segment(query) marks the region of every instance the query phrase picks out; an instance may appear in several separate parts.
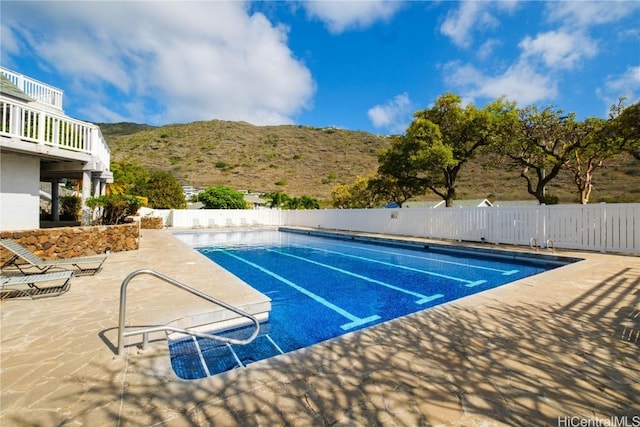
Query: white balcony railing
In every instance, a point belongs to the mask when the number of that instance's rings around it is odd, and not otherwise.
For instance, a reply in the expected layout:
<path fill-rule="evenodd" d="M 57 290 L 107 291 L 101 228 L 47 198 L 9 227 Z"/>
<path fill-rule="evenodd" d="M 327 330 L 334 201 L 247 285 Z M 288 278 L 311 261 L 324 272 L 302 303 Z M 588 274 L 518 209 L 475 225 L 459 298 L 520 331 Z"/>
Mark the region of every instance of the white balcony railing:
<path fill-rule="evenodd" d="M 94 156 L 101 163 L 104 170 L 108 170 L 110 166 L 110 150 L 102 135 L 99 127 L 93 124 L 73 119 L 64 115 L 38 109 L 36 104 L 29 105 L 3 98 L 0 101 L 0 135 L 20 140 L 26 143 L 39 144 L 55 148 L 88 154 Z"/>
<path fill-rule="evenodd" d="M 0 73 L 9 80 L 28 96 L 39 102 L 52 106 L 62 111 L 62 105 L 63 91 L 59 89 L 18 73 L 12 71 L 2 67 L 0 67 Z"/>

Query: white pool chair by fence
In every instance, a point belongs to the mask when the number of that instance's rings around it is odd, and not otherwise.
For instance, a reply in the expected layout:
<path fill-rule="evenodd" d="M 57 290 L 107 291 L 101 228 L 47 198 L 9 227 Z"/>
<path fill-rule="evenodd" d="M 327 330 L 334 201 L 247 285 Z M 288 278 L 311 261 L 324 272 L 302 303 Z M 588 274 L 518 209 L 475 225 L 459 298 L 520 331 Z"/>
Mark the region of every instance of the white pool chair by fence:
<path fill-rule="evenodd" d="M 192 228 L 196 229 L 203 228 L 200 222 L 199 218 L 193 218 L 192 221 Z"/>
<path fill-rule="evenodd" d="M 17 296 L 27 296 L 31 298 L 50 297 L 57 296 L 67 292 L 70 286 L 70 281 L 75 272 L 66 270 L 49 273 L 45 273 L 14 276 L 4 276 L 0 277 L 0 292 L 2 295 L 2 299 Z M 62 281 L 62 285 L 52 286 L 42 286 L 43 283 L 50 282 L 59 282 Z"/>
<path fill-rule="evenodd" d="M 106 259 L 106 255 L 102 255 L 59 259 L 51 260 L 45 260 L 40 258 L 12 239 L 0 239 L 0 245 L 12 253 L 14 255 L 0 267 L 3 270 L 17 269 L 24 274 L 45 273 L 51 270 L 70 270 L 75 271 L 76 275 L 93 275 L 100 271 Z"/>
<path fill-rule="evenodd" d="M 215 218 L 208 218 L 208 228 L 215 228 L 216 226 Z"/>

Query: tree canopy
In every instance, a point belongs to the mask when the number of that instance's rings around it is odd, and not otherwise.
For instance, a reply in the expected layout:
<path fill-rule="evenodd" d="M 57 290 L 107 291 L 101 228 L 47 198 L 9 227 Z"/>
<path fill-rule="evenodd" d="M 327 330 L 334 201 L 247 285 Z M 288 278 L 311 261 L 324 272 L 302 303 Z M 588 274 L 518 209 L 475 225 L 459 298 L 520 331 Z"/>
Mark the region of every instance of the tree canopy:
<path fill-rule="evenodd" d="M 451 148 L 443 144 L 438 126 L 428 121 L 417 117 L 405 136 L 396 137 L 389 148 L 382 150 L 379 156 L 378 176 L 371 180 L 371 185 L 374 190 L 388 200 L 395 202 L 401 207 L 406 200 L 423 194 L 430 188 L 442 183 L 442 169 L 452 164 L 453 160 Z"/>
<path fill-rule="evenodd" d="M 626 152 L 633 154 L 638 147 L 639 136 L 638 113 L 637 105 L 626 109 L 620 103 L 612 108 L 610 119 L 588 118 L 582 121 L 577 120 L 574 113 L 568 113 L 550 106 L 540 110 L 535 104 L 519 110 L 519 121 L 507 143 L 496 146 L 499 152 L 508 159 L 513 166 L 517 167 L 527 186 L 527 191 L 541 203 L 554 203 L 557 198 L 546 193 L 546 188 L 558 175 L 563 169 L 570 171 L 577 189 L 580 203 L 588 203 L 593 187 L 593 176 L 596 169 L 604 167 L 608 159 Z"/>
<path fill-rule="evenodd" d="M 372 182 L 375 178 L 374 174 L 367 177 L 357 177 L 353 184 L 342 184 L 335 187 L 332 192 L 332 205 L 337 208 L 350 208 L 354 209 L 371 208 L 377 207 L 381 201 L 381 192 L 376 190 Z"/>
<path fill-rule="evenodd" d="M 293 210 L 298 209 L 319 209 L 320 205 L 318 200 L 307 195 L 304 195 L 300 197 L 292 197 L 281 191 L 275 191 L 277 192 L 272 192 L 265 195 L 268 200 L 267 204 L 273 208 L 289 209 Z"/>
<path fill-rule="evenodd" d="M 244 194 L 225 186 L 215 186 L 213 187 L 209 187 L 199 194 L 198 195 L 198 201 L 202 202 L 207 209 L 247 209 L 247 204 L 244 199 Z"/>
<path fill-rule="evenodd" d="M 114 177 L 114 182 L 108 185 L 109 192 L 113 194 L 132 194 L 134 187 L 141 185 L 149 179 L 151 174 L 150 170 L 147 168 L 134 162 L 128 161 L 112 161 L 110 167 Z"/>
<path fill-rule="evenodd" d="M 150 207 L 160 209 L 182 209 L 186 207 L 186 201 L 180 184 L 171 173 L 163 171 L 152 171 L 134 162 L 124 162 L 112 162 L 111 167 L 114 177 L 114 183 L 110 184 L 108 188 L 110 194 L 124 194 L 136 196 L 146 199 L 146 204 Z"/>
<path fill-rule="evenodd" d="M 640 101 L 628 107 L 624 106 L 624 97 L 619 100 L 619 103 L 611 108 L 611 114 L 610 137 L 616 137 L 617 145 L 621 151 L 625 151 L 629 153 L 635 158 L 640 160 Z"/>
<path fill-rule="evenodd" d="M 133 191 L 148 199 L 149 207 L 157 209 L 182 209 L 186 208 L 186 200 L 181 186 L 174 176 L 170 172 L 153 171 L 147 181 L 141 182 L 134 187 Z"/>
<path fill-rule="evenodd" d="M 422 182 L 431 190 L 445 201 L 447 207 L 451 207 L 455 198 L 457 182 L 462 166 L 474 157 L 481 148 L 502 143 L 510 137 L 513 127 L 518 123 L 515 104 L 499 99 L 478 110 L 472 103 L 463 107 L 460 96 L 448 93 L 437 98 L 432 108 L 418 111 L 414 114 L 414 120 L 407 129 L 406 138 L 424 143 L 433 154 L 440 157 L 440 164 L 433 162 L 429 164 L 429 180 Z M 434 174 L 441 174 L 438 179 Z"/>

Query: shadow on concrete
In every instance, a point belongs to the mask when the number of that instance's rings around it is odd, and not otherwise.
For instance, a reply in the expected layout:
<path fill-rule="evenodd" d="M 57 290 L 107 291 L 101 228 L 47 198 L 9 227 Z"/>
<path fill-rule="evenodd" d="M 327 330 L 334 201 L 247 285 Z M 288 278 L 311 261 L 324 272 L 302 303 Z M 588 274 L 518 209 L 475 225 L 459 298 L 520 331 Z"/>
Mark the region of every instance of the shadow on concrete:
<path fill-rule="evenodd" d="M 100 367 L 100 378 L 91 378 L 88 382 L 102 384 L 76 396 L 60 394 L 60 402 L 90 400 L 96 403 L 82 413 L 74 415 L 73 423 L 94 425 L 97 414 L 110 425 L 231 426 L 266 425 L 355 425 L 359 426 L 394 425 L 426 426 L 435 425 L 558 425 L 558 419 L 565 417 L 600 418 L 640 416 L 640 363 L 637 343 L 619 336 L 620 318 L 639 315 L 640 268 L 623 270 L 565 305 L 544 306 L 537 304 L 510 305 L 494 302 L 480 308 L 465 307 L 455 302 L 360 331 L 287 355 L 255 363 L 244 369 L 232 371 L 202 380 L 184 381 L 157 367 L 168 364 L 168 351 L 159 343 L 155 352 L 129 355 L 127 361 Z M 76 374 L 68 378 L 69 383 L 83 382 L 85 378 Z M 33 425 L 19 418 L 14 418 L 15 425 Z"/>

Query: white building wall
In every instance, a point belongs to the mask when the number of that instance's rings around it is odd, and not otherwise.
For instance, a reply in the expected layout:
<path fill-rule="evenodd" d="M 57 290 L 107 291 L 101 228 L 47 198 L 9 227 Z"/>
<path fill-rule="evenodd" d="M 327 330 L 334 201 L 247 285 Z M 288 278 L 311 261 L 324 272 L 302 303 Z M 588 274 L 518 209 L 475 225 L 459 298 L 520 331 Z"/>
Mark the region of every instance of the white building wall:
<path fill-rule="evenodd" d="M 0 231 L 12 231 L 34 229 L 39 229 L 39 196 L 40 174 L 40 159 L 34 156 L 26 156 L 15 154 L 3 153 L 0 157 Z"/>

